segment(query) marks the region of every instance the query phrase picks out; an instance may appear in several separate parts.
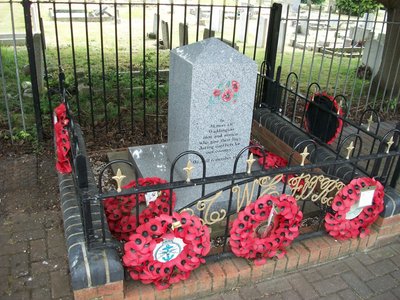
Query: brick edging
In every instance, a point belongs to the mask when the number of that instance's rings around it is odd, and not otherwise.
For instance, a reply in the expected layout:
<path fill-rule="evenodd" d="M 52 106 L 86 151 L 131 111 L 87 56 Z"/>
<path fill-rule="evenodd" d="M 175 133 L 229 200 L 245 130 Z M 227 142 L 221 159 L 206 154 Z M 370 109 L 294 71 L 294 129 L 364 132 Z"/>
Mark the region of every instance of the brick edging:
<path fill-rule="evenodd" d="M 96 292 L 95 297 L 101 297 L 109 292 L 103 287 L 113 285 L 117 285 L 122 292 L 124 270 L 121 264 L 119 256 L 116 250 L 112 248 L 88 250 L 84 235 L 79 198 L 72 174 L 59 174 L 58 178 L 64 227 L 64 231 L 66 242 L 71 280 L 71 284 L 75 295 L 75 299 L 88 299 L 80 295 L 84 294 L 83 290 L 91 290 Z M 96 188 L 93 174 L 89 166 L 89 162 L 86 161 L 88 167 L 89 185 L 88 192 L 93 192 Z M 76 124 L 81 151 L 86 154 L 84 147 L 83 138 L 79 125 Z"/>
<path fill-rule="evenodd" d="M 389 220 L 381 218 L 377 222 L 371 229 L 370 235 L 364 238 L 351 239 L 343 241 L 335 240 L 326 234 L 321 236 L 315 237 L 300 241 L 296 241 L 287 249 L 287 253 L 281 260 L 270 260 L 265 264 L 261 266 L 256 266 L 250 261 L 242 258 L 234 257 L 222 258 L 202 265 L 197 269 L 193 271 L 189 279 L 178 283 L 165 290 L 159 291 L 152 285 L 145 285 L 139 282 L 130 281 L 125 283 L 125 299 L 136 300 L 163 299 L 169 299 L 173 300 L 182 299 L 193 299 L 218 293 L 232 290 L 233 288 L 278 277 L 285 274 L 318 265 L 330 262 L 353 254 L 357 252 L 363 252 L 380 245 L 379 240 L 393 240 L 400 231 L 400 216 L 395 216 Z M 385 227 L 390 227 L 394 230 L 397 230 L 397 234 L 386 234 Z"/>

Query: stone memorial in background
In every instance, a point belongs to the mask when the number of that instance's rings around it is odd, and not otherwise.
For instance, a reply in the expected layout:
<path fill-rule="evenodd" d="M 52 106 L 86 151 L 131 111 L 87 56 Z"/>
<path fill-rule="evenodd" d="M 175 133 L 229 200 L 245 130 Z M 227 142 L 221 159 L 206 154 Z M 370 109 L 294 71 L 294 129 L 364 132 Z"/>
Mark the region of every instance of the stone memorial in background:
<path fill-rule="evenodd" d="M 181 153 L 188 150 L 199 151 L 204 157 L 207 164 L 207 176 L 223 175 L 232 173 L 235 159 L 238 153 L 249 144 L 254 102 L 257 73 L 257 66 L 255 62 L 218 39 L 212 38 L 181 47 L 172 50 L 170 56 L 168 115 L 168 143 L 164 144 L 133 147 L 129 149 L 133 160 L 137 167 L 141 176 L 146 177 L 160 177 L 169 181 L 171 162 Z M 191 155 L 180 158 L 174 170 L 174 180 L 185 180 L 187 174 L 184 168 L 192 165 L 191 178 L 198 178 L 202 176 L 202 165 L 197 156 Z M 179 208 L 200 197 L 200 186 L 176 190 L 178 202 L 176 207 Z M 247 151 L 242 156 L 238 163 L 237 173 L 246 171 Z M 228 183 L 212 184 L 206 187 L 206 192 L 215 191 Z"/>
<path fill-rule="evenodd" d="M 210 31 L 208 28 L 204 28 L 203 35 L 203 40 L 208 38 L 215 37 L 215 31 L 213 30 Z"/>
<path fill-rule="evenodd" d="M 161 31 L 162 35 L 163 49 L 169 49 L 170 45 L 169 40 L 169 29 L 168 22 L 166 22 L 162 20 L 161 23 Z"/>
<path fill-rule="evenodd" d="M 188 43 L 188 34 L 189 36 L 188 30 L 188 26 L 187 24 L 179 23 L 179 45 L 182 46 L 187 45 Z"/>

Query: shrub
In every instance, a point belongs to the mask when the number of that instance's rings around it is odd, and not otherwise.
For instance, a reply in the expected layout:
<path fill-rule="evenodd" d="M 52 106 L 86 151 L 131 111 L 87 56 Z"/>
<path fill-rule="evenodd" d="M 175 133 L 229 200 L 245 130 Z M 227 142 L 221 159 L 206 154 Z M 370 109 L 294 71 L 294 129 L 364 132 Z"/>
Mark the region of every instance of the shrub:
<path fill-rule="evenodd" d="M 373 12 L 373 11 L 377 9 L 381 5 L 375 0 L 336 0 L 336 4 L 337 8 L 341 11 L 341 13 L 349 14 L 355 16 L 361 16 L 365 13 Z"/>

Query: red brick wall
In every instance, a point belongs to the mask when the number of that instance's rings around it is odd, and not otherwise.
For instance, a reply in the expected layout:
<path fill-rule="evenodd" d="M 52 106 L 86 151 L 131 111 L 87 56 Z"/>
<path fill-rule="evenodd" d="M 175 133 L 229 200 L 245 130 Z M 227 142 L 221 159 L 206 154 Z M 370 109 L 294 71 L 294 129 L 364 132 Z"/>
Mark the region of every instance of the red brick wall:
<path fill-rule="evenodd" d="M 139 282 L 128 281 L 109 284 L 99 287 L 75 291 L 75 299 L 140 299 L 144 300 L 157 299 L 186 299 L 199 297 L 229 290 L 237 286 L 245 285 L 250 282 L 265 280 L 284 273 L 289 272 L 334 260 L 351 254 L 357 251 L 361 252 L 392 240 L 400 233 L 400 215 L 389 218 L 381 218 L 372 226 L 370 235 L 362 239 L 355 239 L 343 241 L 337 241 L 327 235 L 294 242 L 283 259 L 277 260 L 271 260 L 262 266 L 255 266 L 252 262 L 245 259 L 234 257 L 220 260 L 203 265 L 193 272 L 190 278 L 184 282 L 180 282 L 163 291 L 157 291 L 153 285 L 145 285 Z"/>

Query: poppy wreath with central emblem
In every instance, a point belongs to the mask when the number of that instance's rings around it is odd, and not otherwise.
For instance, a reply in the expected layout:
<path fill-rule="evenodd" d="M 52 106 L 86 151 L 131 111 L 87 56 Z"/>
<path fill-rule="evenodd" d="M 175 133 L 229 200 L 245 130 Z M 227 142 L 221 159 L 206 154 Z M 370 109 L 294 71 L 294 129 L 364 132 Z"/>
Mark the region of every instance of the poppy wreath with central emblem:
<path fill-rule="evenodd" d="M 146 194 L 141 193 L 137 195 L 133 194 L 128 196 L 120 196 L 113 198 L 108 198 L 104 200 L 104 207 L 109 228 L 111 232 L 117 239 L 126 241 L 135 230 L 137 226 L 136 212 L 135 208 L 137 204 L 146 204 Z M 161 190 L 157 195 L 139 215 L 139 224 L 147 222 L 151 219 L 162 214 L 169 214 L 170 210 L 170 190 Z M 157 177 L 153 177 L 149 178 L 139 178 L 138 181 L 132 181 L 121 188 L 126 189 L 136 187 L 137 185 L 142 186 L 156 185 L 167 183 L 167 181 Z M 172 210 L 174 209 L 176 201 L 176 197 L 175 193 L 172 193 Z"/>
<path fill-rule="evenodd" d="M 298 206 L 295 199 L 291 196 L 283 194 L 280 197 L 269 195 L 262 196 L 239 213 L 237 218 L 233 223 L 230 233 L 230 239 L 229 243 L 233 253 L 237 256 L 249 259 L 254 259 L 255 265 L 261 265 L 267 262 L 267 258 L 281 258 L 286 254 L 286 249 L 299 234 L 299 228 L 303 215 Z"/>
<path fill-rule="evenodd" d="M 351 238 L 361 237 L 362 238 L 369 234 L 369 226 L 375 222 L 384 208 L 384 188 L 380 182 L 368 177 L 354 179 L 346 186 L 340 190 L 333 200 L 332 205 L 332 213 L 327 213 L 325 217 L 325 229 L 331 236 L 338 240 L 343 240 Z M 360 199 L 362 188 L 375 187 L 372 204 L 359 209 L 358 214 L 356 217 L 350 219 L 347 215 L 357 204 Z"/>
<path fill-rule="evenodd" d="M 153 218 L 138 227 L 134 234 L 130 235 L 129 241 L 125 243 L 124 248 L 123 263 L 132 278 L 146 284 L 154 283 L 157 289 L 166 289 L 172 284 L 189 278 L 191 272 L 205 262 L 204 258 L 210 250 L 210 235 L 208 227 L 202 224 L 199 218 L 191 215 L 186 212 L 180 213 L 175 212 L 170 216 L 165 214 Z M 177 239 L 181 245 L 178 247 L 171 247 Z"/>
<path fill-rule="evenodd" d="M 56 163 L 56 167 L 57 171 L 63 174 L 68 174 L 72 172 L 70 161 L 68 155 L 71 147 L 70 142 L 69 134 L 67 128 L 69 121 L 68 117 L 67 119 L 66 105 L 62 103 L 54 109 L 54 130 L 56 145 L 56 154 L 57 158 Z"/>

